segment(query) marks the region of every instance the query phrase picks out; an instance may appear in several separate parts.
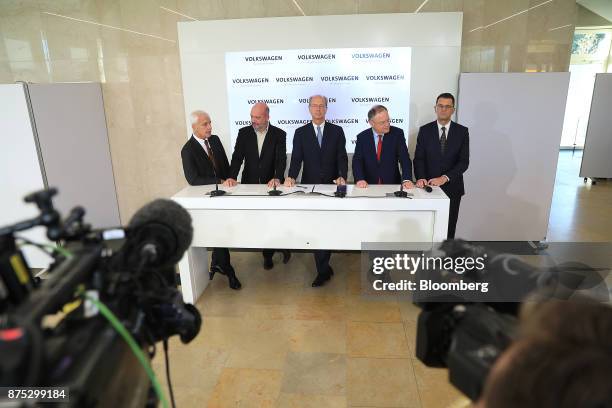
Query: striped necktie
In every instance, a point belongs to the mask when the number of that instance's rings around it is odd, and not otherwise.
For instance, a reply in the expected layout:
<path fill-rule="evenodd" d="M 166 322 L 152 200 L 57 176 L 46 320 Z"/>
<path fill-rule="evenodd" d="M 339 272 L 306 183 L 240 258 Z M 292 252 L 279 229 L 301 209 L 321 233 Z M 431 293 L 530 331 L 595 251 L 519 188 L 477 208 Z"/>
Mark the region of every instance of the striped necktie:
<path fill-rule="evenodd" d="M 442 130 L 442 134 L 440 138 L 440 141 L 441 153 L 444 154 L 446 149 L 447 141 L 446 131 L 446 127 L 443 126 L 441 129 Z"/>

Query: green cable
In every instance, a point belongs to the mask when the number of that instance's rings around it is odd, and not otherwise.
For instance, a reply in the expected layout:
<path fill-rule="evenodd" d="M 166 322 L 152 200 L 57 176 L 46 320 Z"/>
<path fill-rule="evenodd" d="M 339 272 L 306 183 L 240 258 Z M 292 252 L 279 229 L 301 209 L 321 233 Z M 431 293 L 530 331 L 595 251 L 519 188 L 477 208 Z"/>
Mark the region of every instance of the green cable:
<path fill-rule="evenodd" d="M 19 239 L 26 243 L 19 246 L 32 246 L 42 250 L 43 248 L 47 248 L 53 251 L 56 251 L 68 259 L 73 257 L 73 253 L 70 251 L 62 247 L 50 244 L 44 243 L 35 243 L 20 236 Z M 46 254 L 50 255 L 48 252 L 44 251 Z"/>
<path fill-rule="evenodd" d="M 109 322 L 113 327 L 123 338 L 127 343 L 145 370 L 153 385 L 155 391 L 164 408 L 169 408 L 168 402 L 162 388 L 159 383 L 156 376 L 144 354 L 134 339 L 125 327 L 107 306 L 98 300 L 91 297 L 85 294 L 83 297 L 90 301 L 99 309 L 101 313 Z"/>
<path fill-rule="evenodd" d="M 66 258 L 72 258 L 74 254 L 70 251 L 62 247 L 53 245 L 51 244 L 40 243 L 41 247 L 45 247 L 58 252 Z"/>

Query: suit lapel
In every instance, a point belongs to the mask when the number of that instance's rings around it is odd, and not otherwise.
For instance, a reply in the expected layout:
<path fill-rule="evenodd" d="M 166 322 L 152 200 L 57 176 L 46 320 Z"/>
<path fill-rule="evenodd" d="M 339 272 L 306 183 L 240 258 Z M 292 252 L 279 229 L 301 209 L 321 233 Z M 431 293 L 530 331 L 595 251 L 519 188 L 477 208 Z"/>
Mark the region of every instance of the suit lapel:
<path fill-rule="evenodd" d="M 442 156 L 440 138 L 439 130 L 438 126 L 437 121 L 433 121 L 432 132 L 432 142 L 436 153 L 435 153 L 441 160 Z"/>
<path fill-rule="evenodd" d="M 246 151 L 250 153 L 254 158 L 259 159 L 260 153 L 258 149 L 258 144 L 257 135 L 253 127 L 251 125 L 250 129 L 249 134 L 250 132 L 250 137 L 248 137 L 246 142 L 247 146 L 246 147 Z"/>
<path fill-rule="evenodd" d="M 315 131 L 315 127 L 313 123 L 311 121 L 308 125 L 309 130 L 308 134 L 310 135 L 311 142 L 314 143 L 315 148 L 320 152 L 322 150 L 320 145 L 319 147 L 319 145 L 317 136 Z M 325 131 L 324 129 L 323 132 Z"/>
<path fill-rule="evenodd" d="M 330 137 L 328 122 L 325 122 L 325 125 L 323 129 L 322 140 L 320 148 L 321 148 L 321 151 L 325 151 L 324 150 L 327 146 L 329 144 L 329 140 L 328 140 L 331 136 Z M 317 140 L 317 145 L 318 143 L 318 138 Z"/>
<path fill-rule="evenodd" d="M 371 128 L 368 135 L 368 140 L 366 144 L 367 147 L 370 152 L 369 155 L 375 160 L 373 161 L 377 163 L 378 166 L 379 162 L 377 160 L 377 143 L 378 137 L 376 137 L 376 142 L 374 139 L 374 134 L 372 129 Z M 384 154 L 384 150 L 385 138 L 388 136 L 383 136 L 383 152 L 381 155 L 381 162 L 382 160 L 382 154 Z"/>
<path fill-rule="evenodd" d="M 268 130 L 266 134 L 262 145 L 262 149 L 259 155 L 259 156 L 260 161 L 271 147 L 272 145 L 272 130 L 271 125 L 269 125 Z"/>
<path fill-rule="evenodd" d="M 451 146 L 455 144 L 458 141 L 454 140 L 456 139 L 455 135 L 456 135 L 455 129 L 456 131 L 456 125 L 455 123 L 451 121 L 447 131 L 447 142 L 446 153 L 450 151 L 451 151 Z"/>
<path fill-rule="evenodd" d="M 202 158 L 204 162 L 208 162 L 212 167 L 212 162 L 210 159 L 203 146 L 194 138 L 195 136 L 192 137 L 192 142 L 193 148 L 196 153 L 197 156 Z"/>
<path fill-rule="evenodd" d="M 382 140 L 383 144 L 382 148 L 381 157 L 380 163 L 382 163 L 387 156 L 394 152 L 394 146 L 393 148 L 394 142 L 395 142 L 390 130 L 390 132 L 384 135 Z"/>

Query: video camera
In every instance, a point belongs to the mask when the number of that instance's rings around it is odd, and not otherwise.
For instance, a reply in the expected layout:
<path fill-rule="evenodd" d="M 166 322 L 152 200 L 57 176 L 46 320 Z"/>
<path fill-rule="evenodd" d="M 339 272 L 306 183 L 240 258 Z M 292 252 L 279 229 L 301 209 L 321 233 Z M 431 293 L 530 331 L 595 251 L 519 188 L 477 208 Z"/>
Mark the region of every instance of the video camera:
<path fill-rule="evenodd" d="M 578 262 L 568 262 L 548 267 L 535 267 L 510 254 L 497 253 L 484 247 L 460 240 L 447 240 L 437 250 L 437 256 L 455 259 L 460 257 L 486 258 L 485 269 L 473 270 L 459 276 L 451 270 L 417 271 L 417 279 L 427 279 L 440 283 L 463 281 L 481 283 L 486 282 L 489 290 L 485 293 L 467 294 L 456 291 L 421 293 L 413 297 L 413 303 L 422 309 L 417 322 L 416 357 L 429 367 L 448 367 L 450 383 L 473 401 L 479 398 L 490 370 L 497 359 L 517 337 L 518 314 L 521 303 L 535 295 L 541 300 L 550 298 L 567 300 L 580 291 L 585 291 L 602 301 L 609 301 L 609 293 L 600 271 Z"/>
<path fill-rule="evenodd" d="M 68 406 L 156 406 L 163 393 L 148 364 L 155 352 L 155 343 L 163 341 L 166 350 L 168 338 L 178 334 L 183 343 L 188 343 L 198 334 L 201 324 L 200 314 L 193 305 L 184 303 L 178 289 L 175 266 L 191 243 L 193 232 L 189 213 L 174 201 L 160 199 L 153 201 L 137 211 L 126 228 L 95 230 L 83 222 L 85 209 L 76 206 L 63 221 L 52 201 L 56 188 L 32 193 L 25 198 L 26 203 L 35 203 L 41 212 L 38 216 L 0 229 L 0 383 L 0 387 L 62 387 L 70 391 Z M 38 226 L 44 226 L 51 241 L 61 242 L 62 246 L 52 249 L 53 261 L 42 280 L 34 277 L 17 243 L 21 241 L 32 244 L 17 233 Z"/>

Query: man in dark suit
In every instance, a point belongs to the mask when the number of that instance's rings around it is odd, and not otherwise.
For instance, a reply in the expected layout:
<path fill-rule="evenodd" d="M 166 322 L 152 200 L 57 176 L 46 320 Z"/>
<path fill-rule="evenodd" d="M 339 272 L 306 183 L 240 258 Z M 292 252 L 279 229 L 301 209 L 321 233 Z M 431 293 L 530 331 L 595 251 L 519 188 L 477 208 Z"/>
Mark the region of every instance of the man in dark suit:
<path fill-rule="evenodd" d="M 229 173 L 229 163 L 222 144 L 218 136 L 212 134 L 212 126 L 210 116 L 204 111 L 195 111 L 190 115 L 193 133 L 181 151 L 181 155 L 184 173 L 189 185 L 203 185 L 221 183 L 226 179 Z M 226 275 L 229 281 L 229 286 L 233 289 L 240 289 L 241 285 L 230 262 L 230 254 L 228 248 L 213 248 L 210 267 L 211 279 L 217 272 Z"/>
<path fill-rule="evenodd" d="M 376 105 L 368 111 L 368 121 L 371 127 L 358 134 L 352 163 L 353 173 L 357 188 L 365 188 L 370 184 L 403 184 L 404 188 L 413 188 L 412 177 L 412 167 L 403 130 L 390 125 L 390 121 L 387 109 L 381 105 Z M 401 174 L 397 165 L 401 165 Z"/>
<path fill-rule="evenodd" d="M 454 239 L 461 198 L 464 193 L 463 173 L 469 168 L 469 135 L 468 128 L 450 120 L 455 108 L 455 100 L 453 95 L 449 93 L 444 93 L 439 95 L 436 101 L 435 109 L 437 120 L 424 125 L 419 130 L 414 159 L 415 175 L 417 179 L 417 187 L 423 188 L 425 185 L 440 186 L 450 199 L 448 234 L 449 239 Z"/>
<path fill-rule="evenodd" d="M 309 184 L 345 184 L 348 170 L 348 159 L 345 145 L 346 141 L 343 130 L 340 126 L 324 121 L 327 110 L 327 97 L 316 94 L 309 99 L 309 110 L 312 118 L 311 122 L 297 129 L 294 135 L 292 156 L 288 175 L 284 185 L 290 187 L 295 185 L 297 177 L 303 164 L 301 183 Z M 317 271 L 317 275 L 312 283 L 313 287 L 321 286 L 332 277 L 333 271 L 329 264 L 331 252 L 326 250 L 316 250 L 314 255 Z"/>
<path fill-rule="evenodd" d="M 280 185 L 284 179 L 284 175 L 286 164 L 286 132 L 279 128 L 269 124 L 269 107 L 264 103 L 256 103 L 252 108 L 250 113 L 252 125 L 244 127 L 239 130 L 230 166 L 229 178 L 225 180 L 224 185 L 229 186 L 235 186 L 240 169 L 244 161 L 244 168 L 242 173 L 241 184 L 267 184 L 269 188 Z M 271 249 L 263 249 L 264 269 L 272 269 L 274 265 L 272 257 L 275 251 Z M 289 261 L 291 254 L 288 250 L 282 250 L 284 264 Z"/>

